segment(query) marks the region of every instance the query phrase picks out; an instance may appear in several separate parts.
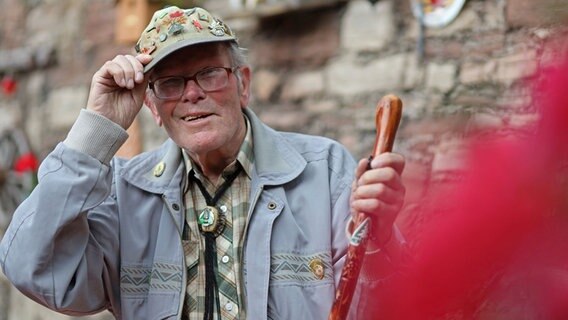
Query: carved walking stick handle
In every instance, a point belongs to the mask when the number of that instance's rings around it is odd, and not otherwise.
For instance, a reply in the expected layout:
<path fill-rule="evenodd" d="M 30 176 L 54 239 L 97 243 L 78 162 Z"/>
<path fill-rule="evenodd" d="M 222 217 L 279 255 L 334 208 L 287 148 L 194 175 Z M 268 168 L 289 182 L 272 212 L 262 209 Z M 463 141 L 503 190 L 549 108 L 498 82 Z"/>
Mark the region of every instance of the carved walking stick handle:
<path fill-rule="evenodd" d="M 345 263 L 342 272 L 339 285 L 336 291 L 335 299 L 328 320 L 342 320 L 346 319 L 351 303 L 365 254 L 366 247 L 370 225 L 370 220 L 365 214 L 359 213 L 353 227 L 351 239 L 349 239 L 349 245 Z M 385 95 L 377 104 L 375 121 L 376 127 L 376 137 L 373 151 L 369 159 L 369 168 L 371 159 L 382 153 L 391 151 L 402 114 L 402 102 L 396 95 Z"/>

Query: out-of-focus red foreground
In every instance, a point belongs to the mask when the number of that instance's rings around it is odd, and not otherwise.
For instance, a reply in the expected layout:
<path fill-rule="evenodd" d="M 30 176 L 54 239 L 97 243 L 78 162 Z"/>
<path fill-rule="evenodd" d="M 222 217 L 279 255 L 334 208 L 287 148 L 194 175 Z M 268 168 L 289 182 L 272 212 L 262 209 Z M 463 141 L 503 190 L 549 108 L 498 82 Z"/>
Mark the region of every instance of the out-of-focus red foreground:
<path fill-rule="evenodd" d="M 433 217 L 419 230 L 409 230 L 405 235 L 413 245 L 409 248 L 409 257 L 395 267 L 400 272 L 374 291 L 367 292 L 362 298 L 377 302 L 364 304 L 369 310 L 360 310 L 371 319 L 516 319 L 568 319 L 568 85 L 568 58 L 563 63 L 539 72 L 539 82 L 534 84 L 533 103 L 541 118 L 528 136 L 487 141 L 472 140 L 465 177 L 450 193 L 436 194 L 423 205 L 419 213 Z"/>

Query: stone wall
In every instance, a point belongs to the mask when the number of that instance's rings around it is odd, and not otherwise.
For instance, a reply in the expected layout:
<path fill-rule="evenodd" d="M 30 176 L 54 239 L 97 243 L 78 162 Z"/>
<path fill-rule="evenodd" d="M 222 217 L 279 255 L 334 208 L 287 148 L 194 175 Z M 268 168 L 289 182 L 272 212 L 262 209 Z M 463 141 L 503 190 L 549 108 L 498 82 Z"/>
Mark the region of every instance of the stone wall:
<path fill-rule="evenodd" d="M 381 0 L 373 4 L 365 0 L 332 1 L 327 5 L 306 7 L 280 14 L 263 11 L 236 12 L 219 5 L 221 1 L 205 1 L 205 7 L 217 8 L 239 35 L 242 45 L 248 48 L 254 71 L 252 108 L 269 124 L 277 129 L 323 135 L 344 143 L 357 158 L 367 156 L 374 139 L 374 112 L 377 101 L 383 94 L 394 93 L 401 97 L 405 106 L 400 130 L 395 149 L 407 157 L 407 167 L 403 178 L 408 186 L 407 203 L 399 223 L 404 227 L 420 224 L 420 218 L 414 214 L 420 200 L 434 188 L 447 188 L 459 175 L 465 134 L 475 131 L 501 135 L 519 133 L 537 118 L 525 81 L 534 77 L 536 69 L 559 58 L 550 48 L 552 44 L 568 47 L 564 42 L 566 29 L 558 23 L 564 16 L 558 12 L 560 0 L 469 0 L 456 20 L 444 28 L 423 30 L 411 12 L 410 0 Z M 0 0 L 0 76 L 12 74 L 19 87 L 14 95 L 0 95 L 0 131 L 9 126 L 23 127 L 40 158 L 46 155 L 65 135 L 79 111 L 85 104 L 91 77 L 97 68 L 116 54 L 132 52 L 132 44 L 117 44 L 114 40 L 116 1 L 111 0 Z M 0 319 L 63 319 L 25 299 L 0 278 Z M 139 117 L 142 150 L 151 149 L 165 139 L 165 134 L 153 124 L 145 109 Z"/>

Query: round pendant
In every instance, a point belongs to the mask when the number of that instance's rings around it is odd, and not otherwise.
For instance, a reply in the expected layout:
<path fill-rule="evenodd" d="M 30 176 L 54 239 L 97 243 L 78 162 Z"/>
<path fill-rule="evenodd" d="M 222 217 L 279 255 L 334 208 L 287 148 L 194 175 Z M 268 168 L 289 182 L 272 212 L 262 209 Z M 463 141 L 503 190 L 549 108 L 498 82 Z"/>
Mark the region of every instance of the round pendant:
<path fill-rule="evenodd" d="M 198 216 L 198 222 L 201 232 L 213 233 L 215 237 L 219 236 L 223 232 L 225 225 L 226 219 L 224 215 L 218 211 L 216 207 L 211 206 L 207 206 Z"/>
<path fill-rule="evenodd" d="M 216 207 L 208 206 L 199 214 L 198 222 L 203 232 L 214 232 L 218 226 L 219 218 L 219 213 Z"/>

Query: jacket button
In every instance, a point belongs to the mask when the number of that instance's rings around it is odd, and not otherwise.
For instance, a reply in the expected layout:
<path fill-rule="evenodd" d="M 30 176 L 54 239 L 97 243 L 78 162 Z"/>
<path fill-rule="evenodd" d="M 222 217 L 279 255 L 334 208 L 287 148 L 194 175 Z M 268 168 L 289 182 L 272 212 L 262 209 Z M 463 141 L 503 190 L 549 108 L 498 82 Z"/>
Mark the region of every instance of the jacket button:
<path fill-rule="evenodd" d="M 177 203 L 173 203 L 175 204 L 172 204 L 172 208 L 176 211 L 177 211 L 181 208 L 180 207 Z"/>
<path fill-rule="evenodd" d="M 277 206 L 275 202 L 269 202 L 267 206 L 269 210 L 273 210 L 277 208 Z"/>

